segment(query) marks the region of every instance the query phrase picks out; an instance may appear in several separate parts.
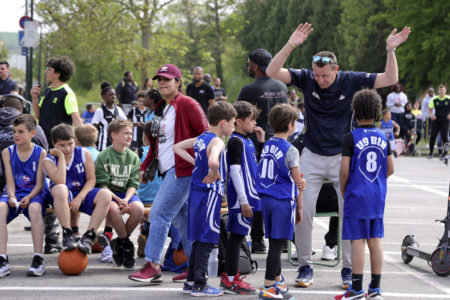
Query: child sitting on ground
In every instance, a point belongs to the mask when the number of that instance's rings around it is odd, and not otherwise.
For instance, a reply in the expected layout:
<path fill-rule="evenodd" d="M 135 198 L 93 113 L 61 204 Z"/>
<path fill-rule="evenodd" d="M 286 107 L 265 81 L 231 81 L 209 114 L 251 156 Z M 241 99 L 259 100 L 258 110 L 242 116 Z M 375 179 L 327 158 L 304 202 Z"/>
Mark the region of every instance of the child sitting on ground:
<path fill-rule="evenodd" d="M 42 191 L 44 184 L 44 176 L 42 162 L 47 153 L 43 149 L 35 144 L 31 141 L 35 134 L 37 125 L 34 116 L 23 114 L 13 120 L 12 125 L 15 144 L 8 147 L 2 151 L 2 156 L 6 180 L 6 185 L 0 200 L 0 278 L 10 274 L 10 265 L 6 254 L 8 233 L 7 230 L 7 224 L 17 217 L 21 212 L 31 221 L 31 232 L 34 250 L 34 255 L 31 266 L 27 272 L 27 276 L 42 276 L 45 272 L 45 266 L 43 254 L 44 225 L 43 218 L 45 212 L 45 198 Z"/>

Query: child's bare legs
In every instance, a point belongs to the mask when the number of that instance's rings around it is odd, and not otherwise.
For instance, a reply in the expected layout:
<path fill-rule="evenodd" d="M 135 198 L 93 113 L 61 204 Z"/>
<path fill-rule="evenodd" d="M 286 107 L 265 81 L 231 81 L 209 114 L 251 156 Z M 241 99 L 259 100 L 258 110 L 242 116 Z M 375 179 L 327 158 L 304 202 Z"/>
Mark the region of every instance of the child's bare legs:
<path fill-rule="evenodd" d="M 70 222 L 71 228 L 77 227 L 79 226 L 80 212 L 72 212 L 71 210 L 70 215 Z"/>
<path fill-rule="evenodd" d="M 363 274 L 365 261 L 365 245 L 366 241 L 365 239 L 362 239 L 358 240 L 353 240 L 351 244 L 352 248 L 351 254 L 352 264 L 352 269 L 353 273 L 358 274 Z"/>
<path fill-rule="evenodd" d="M 0 202 L 0 254 L 2 254 L 6 255 L 7 243 L 8 238 L 7 225 L 7 218 L 9 211 L 9 206 L 8 204 L 4 202 Z"/>
<path fill-rule="evenodd" d="M 111 222 L 112 226 L 115 230 L 119 238 L 123 239 L 127 237 L 127 232 L 125 223 L 123 221 L 121 212 L 116 201 L 112 201 L 110 205 L 110 207 L 108 215 L 109 221 Z"/>
<path fill-rule="evenodd" d="M 55 210 L 57 216 L 60 223 L 63 228 L 70 228 L 70 211 L 68 201 L 68 190 L 66 185 L 62 184 L 59 184 L 54 186 L 51 190 L 51 194 L 53 198 L 53 206 Z"/>
<path fill-rule="evenodd" d="M 126 223 L 126 227 L 127 235 L 131 235 L 134 230 L 140 223 L 143 217 L 144 213 L 144 207 L 141 201 L 135 201 L 130 204 L 129 205 L 128 214 L 129 212 L 129 217 Z"/>
<path fill-rule="evenodd" d="M 95 198 L 94 199 L 94 203 L 95 207 L 92 213 L 88 227 L 88 230 L 93 229 L 96 231 L 106 217 L 108 213 L 111 202 L 112 196 L 111 197 L 111 192 L 105 189 L 100 189 L 97 193 Z"/>
<path fill-rule="evenodd" d="M 43 253 L 44 228 L 44 224 L 42 214 L 42 207 L 40 203 L 34 202 L 29 205 L 28 210 L 29 215 L 31 224 L 31 232 L 34 249 L 35 253 Z"/>
<path fill-rule="evenodd" d="M 381 274 L 382 270 L 383 260 L 383 255 L 382 242 L 381 238 L 372 238 L 368 240 L 368 246 L 370 251 L 371 271 L 372 274 Z"/>

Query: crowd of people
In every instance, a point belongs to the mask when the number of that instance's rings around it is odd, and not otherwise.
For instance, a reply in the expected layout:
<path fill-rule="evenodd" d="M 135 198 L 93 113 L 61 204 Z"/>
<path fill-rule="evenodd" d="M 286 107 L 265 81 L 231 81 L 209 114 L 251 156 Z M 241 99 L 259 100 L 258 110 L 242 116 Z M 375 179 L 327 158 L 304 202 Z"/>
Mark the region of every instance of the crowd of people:
<path fill-rule="evenodd" d="M 33 116 L 22 113 L 27 102 L 20 96 L 10 94 L 11 80 L 4 76 L 7 64 L 0 62 L 0 94 L 9 94 L 2 98 L 0 114 L 8 114 L 7 124 L 10 129 L 2 146 L 2 162 L 5 189 L 0 201 L 0 278 L 11 273 L 7 252 L 7 224 L 22 213 L 31 221 L 34 255 L 27 275 L 40 276 L 45 273 L 44 248 L 44 233 L 51 233 L 57 219 L 62 229 L 62 250 L 79 249 L 89 255 L 96 239 L 103 249 L 101 260 L 133 271 L 135 264 L 135 245 L 129 237 L 144 219 L 144 203 L 152 203 L 149 219 L 149 231 L 142 245 L 146 262 L 140 270 L 129 275 L 129 279 L 154 284 L 162 284 L 163 250 L 167 236 L 175 227 L 188 261 L 188 267 L 172 280 L 183 282 L 182 292 L 194 296 L 219 296 L 224 293 L 253 294 L 258 290 L 243 280 L 238 268 L 240 245 L 247 235 L 252 236 L 252 253 L 267 253 L 265 279 L 259 291 L 259 299 L 293 299 L 281 268 L 281 254 L 287 240 L 294 240 L 300 265 L 294 286 L 306 288 L 314 283 L 312 259 L 312 230 L 318 195 L 325 181 L 329 180 L 337 196 L 339 213 L 343 220 L 343 261 L 341 273 L 342 287 L 346 292 L 335 299 L 365 299 L 366 293 L 362 287 L 365 243 L 371 251 L 371 278 L 367 298 L 382 299 L 381 290 L 383 219 L 386 179 L 393 171 L 392 153 L 396 151 L 396 136 L 411 141 L 424 129 L 426 138 L 430 134 L 430 158 L 438 132 L 444 144 L 448 143 L 449 98 L 444 85 L 439 85 L 439 95 L 434 97 L 431 88 L 423 102 L 409 103 L 398 78 L 395 50 L 407 40 L 411 30 L 406 26 L 399 34 L 394 29 L 386 41 L 386 67 L 383 73 L 340 71 L 336 55 L 329 51 L 320 51 L 313 56 L 311 69 L 283 68 L 290 54 L 307 40 L 313 29 L 309 23 L 301 23 L 274 58 L 266 49 L 256 49 L 247 57 L 247 72 L 256 81 L 243 87 L 233 106 L 229 103 L 220 78 L 211 79 L 199 65 L 193 69 L 193 80 L 183 92 L 183 76 L 178 67 L 172 64 L 161 65 L 153 78 L 146 78 L 140 89 L 128 70 L 115 88 L 108 82 L 103 82 L 99 94 L 103 100 L 99 108 L 89 104 L 85 113 L 80 116 L 75 94 L 67 83 L 75 71 L 75 65 L 66 57 L 51 58 L 47 63 L 45 71 L 49 86 L 42 94 L 40 84 L 31 89 Z M 220 212 L 224 195 L 227 202 L 229 218 L 226 230 L 230 232 L 225 254 L 225 268 L 220 280 L 220 289 L 208 285 L 208 258 L 220 238 Z M 386 101 L 387 110 L 381 111 L 381 98 L 373 89 L 394 85 Z M 88 228 L 80 235 L 79 220 L 80 211 L 90 216 Z M 53 206 L 56 215 L 54 219 L 45 217 L 47 206 Z M 105 222 L 104 232 L 96 236 L 101 223 Z M 300 138 L 302 142 L 301 154 L 295 144 Z M 374 126 L 381 117 L 380 130 Z M 288 91 L 286 83 L 296 88 Z M 113 230 L 118 237 L 112 242 Z M 296 89 L 304 95 L 299 99 Z"/>

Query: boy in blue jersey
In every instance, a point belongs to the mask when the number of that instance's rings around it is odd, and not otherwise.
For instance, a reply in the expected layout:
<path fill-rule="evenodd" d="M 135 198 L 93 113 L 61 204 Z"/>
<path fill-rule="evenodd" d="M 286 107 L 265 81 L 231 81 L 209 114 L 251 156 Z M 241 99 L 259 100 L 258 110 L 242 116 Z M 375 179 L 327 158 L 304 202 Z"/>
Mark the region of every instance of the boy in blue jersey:
<path fill-rule="evenodd" d="M 209 257 L 214 246 L 218 244 L 220 231 L 220 212 L 226 174 L 225 155 L 223 138 L 231 135 L 234 129 L 235 118 L 237 114 L 232 105 L 223 100 L 212 105 L 208 111 L 208 120 L 210 124 L 210 129 L 196 138 L 186 140 L 175 145 L 174 150 L 176 154 L 194 165 L 188 205 L 188 239 L 194 241 L 189 259 L 189 272 L 183 288 L 183 293 L 190 293 L 194 296 L 221 296 L 224 291 L 208 285 L 206 276 Z M 195 159 L 186 150 L 194 147 Z"/>
<path fill-rule="evenodd" d="M 372 279 L 368 289 L 367 299 L 383 299 L 381 295 L 380 283 L 383 260 L 382 244 L 381 239 L 384 235 L 383 219 L 385 203 L 387 179 L 393 172 L 393 161 L 389 143 L 384 132 L 374 126 L 374 122 L 379 121 L 381 108 L 381 99 L 375 90 L 364 89 L 355 94 L 352 103 L 352 108 L 359 127 L 344 136 L 341 166 L 339 175 L 341 190 L 344 200 L 343 240 L 351 240 L 352 246 L 352 283 L 344 294 L 335 297 L 335 299 L 366 299 L 366 294 L 362 288 L 366 240 L 370 253 Z"/>
<path fill-rule="evenodd" d="M 255 288 L 241 278 L 238 271 L 241 244 L 246 235 L 248 235 L 253 215 L 253 211 L 261 211 L 261 202 L 255 187 L 255 179 L 257 175 L 257 167 L 258 163 L 257 152 L 252 140 L 246 135 L 255 132 L 260 144 L 264 144 L 265 133 L 261 128 L 256 126 L 256 120 L 258 116 L 256 106 L 244 101 L 238 101 L 233 105 L 237 112 L 235 124 L 235 130 L 228 141 L 227 148 L 227 163 L 229 179 L 227 185 L 228 219 L 227 229 L 230 233 L 226 246 L 225 262 L 224 273 L 222 274 L 220 286 L 226 293 L 243 294 L 252 294 L 256 292 Z"/>
<path fill-rule="evenodd" d="M 45 150 L 33 143 L 32 140 L 36 132 L 36 120 L 30 115 L 22 114 L 12 121 L 13 131 L 13 136 L 15 144 L 8 147 L 2 151 L 2 157 L 5 171 L 6 183 L 2 196 L 0 198 L 0 278 L 10 274 L 10 267 L 6 253 L 8 233 L 7 232 L 7 224 L 17 217 L 21 212 L 31 221 L 31 231 L 34 249 L 34 255 L 32 264 L 27 273 L 28 276 L 40 276 L 44 274 L 45 268 L 43 253 L 44 226 L 43 219 L 45 211 L 45 199 L 41 191 L 44 186 L 44 178 L 42 162 L 46 154 Z"/>
<path fill-rule="evenodd" d="M 269 111 L 269 122 L 274 131 L 274 136 L 265 143 L 261 154 L 256 181 L 256 188 L 261 200 L 266 236 L 269 240 L 269 249 L 266 262 L 266 269 L 264 285 L 259 295 L 259 299 L 295 299 L 292 295 L 288 294 L 288 288 L 284 278 L 281 274 L 281 256 L 283 244 L 286 240 L 293 240 L 294 226 L 300 223 L 302 219 L 302 190 L 306 187 L 306 182 L 302 177 L 299 167 L 300 159 L 298 150 L 286 140 L 295 131 L 298 114 L 295 108 L 287 104 L 278 104 Z"/>
<path fill-rule="evenodd" d="M 75 137 L 73 129 L 70 125 L 63 123 L 54 127 L 51 131 L 51 136 L 53 144 L 56 148 L 50 150 L 50 154 L 44 160 L 44 169 L 46 174 L 50 180 L 50 192 L 49 201 L 53 206 L 63 230 L 63 250 L 67 250 L 74 249 L 76 246 L 85 253 L 90 254 L 93 242 L 96 236 L 96 231 L 108 213 L 111 201 L 111 193 L 107 190 L 95 188 L 96 181 L 94 163 L 91 155 L 89 151 L 80 147 L 75 147 Z M 71 228 L 70 213 L 83 212 L 91 216 L 87 231 L 83 235 L 77 244 Z"/>

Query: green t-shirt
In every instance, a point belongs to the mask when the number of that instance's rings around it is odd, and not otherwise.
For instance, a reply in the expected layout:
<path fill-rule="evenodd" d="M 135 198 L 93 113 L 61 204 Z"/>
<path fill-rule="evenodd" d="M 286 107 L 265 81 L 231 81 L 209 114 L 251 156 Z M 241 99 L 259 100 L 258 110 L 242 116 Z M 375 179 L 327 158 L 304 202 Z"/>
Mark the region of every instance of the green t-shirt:
<path fill-rule="evenodd" d="M 100 152 L 95 162 L 96 182 L 96 186 L 100 188 L 106 187 L 115 193 L 126 193 L 127 189 L 131 187 L 138 188 L 139 186 L 139 176 L 140 160 L 137 154 L 127 148 L 125 152 L 121 153 L 117 151 L 111 146 Z"/>

